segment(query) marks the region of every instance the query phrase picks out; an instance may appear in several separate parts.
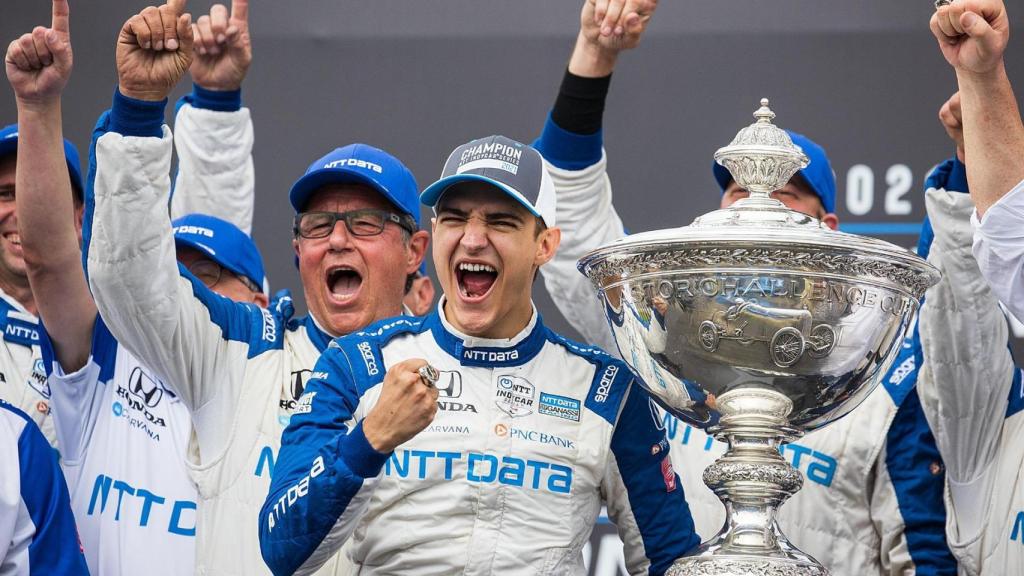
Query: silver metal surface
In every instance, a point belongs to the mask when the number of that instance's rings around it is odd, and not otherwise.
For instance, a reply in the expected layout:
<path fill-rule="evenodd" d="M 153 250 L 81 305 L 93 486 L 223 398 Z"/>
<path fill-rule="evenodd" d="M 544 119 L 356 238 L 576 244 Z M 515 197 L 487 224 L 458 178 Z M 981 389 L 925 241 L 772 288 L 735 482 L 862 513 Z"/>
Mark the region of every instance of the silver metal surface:
<path fill-rule="evenodd" d="M 429 387 L 435 387 L 440 375 L 437 369 L 427 363 L 426 365 L 420 367 L 417 371 L 422 382 Z"/>
<path fill-rule="evenodd" d="M 935 0 L 934 5 L 936 9 L 936 10 L 943 6 L 946 6 L 951 4 L 951 0 Z"/>
<path fill-rule="evenodd" d="M 716 158 L 751 196 L 697 219 L 690 226 L 629 236 L 603 247 L 582 258 L 578 268 L 595 282 L 621 354 L 661 407 L 729 444 L 729 451 L 705 471 L 704 481 L 725 503 L 728 516 L 723 531 L 673 567 L 672 575 L 827 575 L 823 566 L 788 543 L 775 522 L 776 508 L 800 488 L 803 477 L 780 456 L 779 445 L 840 418 L 863 401 L 887 371 L 926 289 L 938 281 L 938 271 L 912 253 L 884 241 L 835 232 L 814 218 L 795 212 L 768 195 L 781 188 L 808 160 L 785 132 L 770 123 L 774 116 L 764 99 L 755 123 L 741 131 L 731 145 L 716 152 Z"/>

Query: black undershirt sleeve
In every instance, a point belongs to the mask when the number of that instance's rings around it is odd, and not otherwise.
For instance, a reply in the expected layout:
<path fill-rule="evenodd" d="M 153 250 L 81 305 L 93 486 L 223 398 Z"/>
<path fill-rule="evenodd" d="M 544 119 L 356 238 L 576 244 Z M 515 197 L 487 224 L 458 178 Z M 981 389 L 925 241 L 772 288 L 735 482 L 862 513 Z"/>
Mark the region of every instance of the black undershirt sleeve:
<path fill-rule="evenodd" d="M 601 129 L 605 103 L 612 75 L 598 78 L 588 78 L 575 75 L 567 70 L 566 71 L 550 116 L 558 127 L 575 134 L 588 135 L 596 133 Z"/>

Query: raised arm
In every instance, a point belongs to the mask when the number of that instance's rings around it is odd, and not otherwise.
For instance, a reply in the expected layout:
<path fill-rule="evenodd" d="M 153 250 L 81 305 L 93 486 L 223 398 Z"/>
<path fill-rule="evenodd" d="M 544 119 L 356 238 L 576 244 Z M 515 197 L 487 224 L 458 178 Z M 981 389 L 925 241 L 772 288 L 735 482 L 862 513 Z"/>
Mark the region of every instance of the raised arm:
<path fill-rule="evenodd" d="M 557 222 L 563 233 L 562 243 L 554 259 L 541 269 L 547 290 L 566 319 L 589 342 L 613 353 L 617 351 L 601 305 L 590 283 L 576 268 L 576 261 L 588 252 L 625 234 L 623 225 L 613 206 L 610 182 L 607 176 L 603 147 L 602 123 L 605 101 L 612 73 L 621 51 L 637 47 L 657 5 L 657 0 L 586 0 L 582 7 L 579 34 L 554 106 L 540 137 L 534 144 L 544 157 L 557 191 Z"/>
<path fill-rule="evenodd" d="M 178 102 L 174 128 L 178 167 L 171 204 L 172 219 L 198 212 L 216 216 L 232 223 L 245 232 L 251 234 L 254 198 L 253 127 L 249 110 L 242 107 L 241 88 L 252 60 L 251 38 L 248 21 L 248 0 L 233 0 L 230 11 L 223 4 L 214 4 L 209 14 L 199 17 L 193 27 L 195 42 L 194 55 L 190 70 L 193 80 L 193 92 Z"/>
<path fill-rule="evenodd" d="M 956 70 L 963 110 L 965 150 L 972 195 L 979 217 L 983 217 L 990 208 L 1024 179 L 1024 127 L 1006 71 L 1003 59 L 1009 36 L 1009 22 L 1003 0 L 959 0 L 949 5 L 940 7 L 931 19 L 930 26 L 948 63 Z"/>
<path fill-rule="evenodd" d="M 61 111 L 61 94 L 72 71 L 72 51 L 70 40 L 68 0 L 53 0 L 51 28 L 38 27 L 10 44 L 6 59 L 7 76 L 14 90 L 18 109 L 19 141 L 16 182 L 16 207 L 23 253 L 35 301 L 44 325 L 60 328 L 51 332 L 51 341 L 56 357 L 68 371 L 78 370 L 89 358 L 91 337 L 96 312 L 81 265 L 79 226 L 82 205 L 74 199 L 64 148 Z"/>

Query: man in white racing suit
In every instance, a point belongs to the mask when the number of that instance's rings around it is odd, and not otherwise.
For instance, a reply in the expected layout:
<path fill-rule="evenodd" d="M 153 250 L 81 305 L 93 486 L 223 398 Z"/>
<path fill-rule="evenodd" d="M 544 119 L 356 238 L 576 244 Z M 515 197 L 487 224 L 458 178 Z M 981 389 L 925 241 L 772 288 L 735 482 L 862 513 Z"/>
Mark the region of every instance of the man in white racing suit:
<path fill-rule="evenodd" d="M 401 312 L 407 277 L 418 268 L 427 245 L 427 233 L 418 229 L 417 184 L 409 171 L 395 158 L 366 144 L 344 147 L 313 163 L 292 189 L 291 200 L 298 214 L 295 223 L 321 222 L 327 233 L 310 236 L 296 234 L 294 244 L 310 316 L 297 318 L 288 295 L 276 298 L 267 309 L 221 298 L 176 263 L 173 230 L 167 214 L 171 133 L 163 123 L 164 99 L 192 60 L 193 34 L 181 0 L 169 4 L 145 9 L 126 23 L 118 47 L 119 93 L 94 133 L 93 150 L 96 169 L 87 202 L 85 245 L 88 279 L 100 314 L 113 336 L 176 392 L 192 416 L 196 439 L 188 466 L 200 494 L 196 559 L 196 574 L 267 574 L 259 553 L 256 518 L 274 470 L 280 437 L 316 361 L 332 336 L 345 334 Z M 136 45 L 161 45 L 165 49 L 144 62 Z M 176 31 L 145 25 L 153 16 L 178 25 Z M 338 569 L 332 560 L 323 573 Z"/>
<path fill-rule="evenodd" d="M 803 489 L 780 509 L 780 523 L 789 540 L 839 574 L 956 574 L 956 563 L 944 540 L 943 467 L 913 386 L 922 357 L 913 335 L 903 345 L 893 368 L 875 392 L 853 414 L 782 448 L 783 455 L 807 477 Z M 609 44 L 592 31 L 586 16 L 561 90 L 543 132 L 535 144 L 548 162 L 558 193 L 558 219 L 563 228 L 563 244 L 551 263 L 542 269 L 549 294 L 572 325 L 591 343 L 617 350 L 606 314 L 589 281 L 576 270 L 576 261 L 592 249 L 623 236 L 625 229 L 613 206 L 600 125 L 605 95 L 618 53 L 636 42 Z M 665 422 L 674 462 L 685 486 L 698 532 L 709 537 L 722 527 L 725 513 L 719 499 L 702 483 L 702 471 L 726 448 L 697 429 L 666 415 Z M 793 209 L 812 215 L 834 228 L 839 224 L 834 212 L 835 182 L 824 150 L 805 137 L 791 134 L 812 158 L 811 164 L 774 195 Z M 701 415 L 710 401 L 696 387 L 672 377 L 655 366 L 638 368 L 646 377 L 670 379 Z M 714 173 L 723 191 L 723 207 L 746 195 L 723 169 Z"/>
<path fill-rule="evenodd" d="M 550 260 L 559 243 L 552 184 L 537 150 L 501 136 L 491 136 L 461 145 L 450 154 L 440 180 L 423 191 L 422 203 L 434 207 L 433 253 L 444 295 L 435 313 L 422 318 L 403 317 L 382 321 L 358 333 L 335 340 L 319 362 L 283 439 L 278 469 L 259 519 L 263 556 L 276 575 L 311 573 L 351 537 L 350 558 L 362 574 L 584 574 L 582 551 L 604 502 L 626 545 L 626 562 L 631 574 L 661 574 L 679 557 L 699 542 L 668 454 L 654 450 L 666 441 L 652 414 L 652 402 L 623 363 L 596 349 L 569 342 L 546 328 L 533 306 L 530 288 L 538 268 Z"/>
<path fill-rule="evenodd" d="M 1024 380 L 1006 345 L 1008 327 L 999 300 L 1018 316 L 1022 312 L 1021 269 L 1022 262 L 1020 184 L 1024 176 L 1024 130 L 1003 61 L 1010 26 L 1005 7 L 1000 0 L 969 0 L 938 8 L 930 23 L 944 57 L 955 68 L 960 90 L 939 113 L 948 133 L 958 142 L 958 156 L 967 164 L 959 181 L 928 192 L 927 208 L 936 236 L 929 260 L 944 274 L 939 284 L 928 290 L 919 322 L 924 353 L 943 360 L 927 363 L 919 385 L 922 401 L 947 467 L 949 521 L 946 529 L 950 545 L 968 576 L 1024 574 L 1024 453 L 1019 442 L 1024 433 Z"/>
<path fill-rule="evenodd" d="M 18 98 L 22 154 L 17 165 L 17 205 L 24 254 L 36 303 L 48 329 L 39 332 L 52 398 L 53 421 L 63 452 L 62 462 L 89 569 L 96 574 L 189 574 L 195 570 L 196 489 L 185 465 L 192 428 L 189 412 L 172 390 L 113 338 L 96 311 L 81 268 L 80 229 L 67 176 L 51 168 L 62 163 L 60 97 L 71 70 L 68 0 L 53 1 L 53 27 L 37 33 L 54 38 L 41 46 L 47 52 L 35 67 L 22 68 L 17 54 L 9 54 L 8 77 Z M 225 37 L 225 51 L 198 57 L 193 63 L 194 92 L 178 108 L 180 161 L 176 210 L 186 205 L 250 218 L 252 211 L 252 129 L 248 112 L 240 107 L 240 87 L 248 65 L 246 21 L 235 17 L 236 30 Z M 192 215 L 174 220 L 179 260 L 200 280 L 222 295 L 266 306 L 262 260 L 252 240 L 232 224 L 209 215 Z M 216 18 L 225 7 L 215 5 L 212 14 Z M 211 193 L 219 186 L 220 200 Z"/>

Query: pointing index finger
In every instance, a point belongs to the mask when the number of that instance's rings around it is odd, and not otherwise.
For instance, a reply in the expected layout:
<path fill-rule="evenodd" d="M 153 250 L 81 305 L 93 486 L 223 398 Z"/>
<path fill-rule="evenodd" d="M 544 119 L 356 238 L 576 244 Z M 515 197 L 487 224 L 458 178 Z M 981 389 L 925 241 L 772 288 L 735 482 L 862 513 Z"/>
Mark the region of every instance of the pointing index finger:
<path fill-rule="evenodd" d="M 232 0 L 231 11 L 231 19 L 238 21 L 248 21 L 249 4 L 248 0 Z"/>
<path fill-rule="evenodd" d="M 181 16 L 185 11 L 187 0 L 167 0 L 167 5 L 171 10 L 175 16 Z"/>
<path fill-rule="evenodd" d="M 69 34 L 69 9 L 68 0 L 53 0 L 52 5 L 52 21 L 51 28 L 62 34 Z"/>

